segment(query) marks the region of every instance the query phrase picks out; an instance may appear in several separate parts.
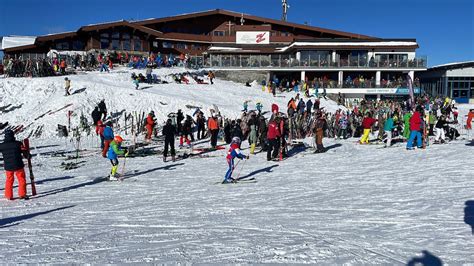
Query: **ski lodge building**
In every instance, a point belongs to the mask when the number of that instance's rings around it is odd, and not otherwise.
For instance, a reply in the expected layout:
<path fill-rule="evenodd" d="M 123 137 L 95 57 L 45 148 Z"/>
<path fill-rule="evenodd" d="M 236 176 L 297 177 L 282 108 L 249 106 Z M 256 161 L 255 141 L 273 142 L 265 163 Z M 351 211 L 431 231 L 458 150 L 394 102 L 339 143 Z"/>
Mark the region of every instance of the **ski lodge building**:
<path fill-rule="evenodd" d="M 188 54 L 195 65 L 219 71 L 257 71 L 266 73 L 268 79 L 289 80 L 324 81 L 327 93 L 342 93 L 349 97 L 394 97 L 408 95 L 407 76 L 414 80 L 416 71 L 427 70 L 427 58 L 416 56 L 416 50 L 419 46 L 416 39 L 386 39 L 283 21 L 217 9 L 215 10 L 130 22 L 125 20 L 114 22 L 83 26 L 76 31 L 39 36 L 15 43 L 14 37 L 4 37 L 0 50 L 10 56 L 47 54 L 50 50 L 65 51 L 88 51 L 93 50 L 105 52 L 111 51 L 148 54 L 150 52 L 165 54 Z M 420 91 L 416 85 L 415 93 Z"/>

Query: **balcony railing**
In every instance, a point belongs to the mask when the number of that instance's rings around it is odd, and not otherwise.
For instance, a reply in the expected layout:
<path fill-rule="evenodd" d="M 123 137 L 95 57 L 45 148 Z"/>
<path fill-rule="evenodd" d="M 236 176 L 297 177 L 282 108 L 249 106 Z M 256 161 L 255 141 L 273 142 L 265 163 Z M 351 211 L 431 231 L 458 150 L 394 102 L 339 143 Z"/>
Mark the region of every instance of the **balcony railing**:
<path fill-rule="evenodd" d="M 298 60 L 296 57 L 288 55 L 277 55 L 273 54 L 261 55 L 214 55 L 212 54 L 202 60 L 204 67 L 223 68 L 309 68 L 357 68 L 361 69 L 366 68 L 370 69 L 387 68 L 393 69 L 410 68 L 427 68 L 427 57 L 419 57 L 409 60 L 392 59 L 384 60 L 369 59 L 365 56 L 350 56 L 346 58 L 340 58 L 338 55 L 334 60 L 329 56 L 319 56 L 315 58 L 310 57 Z"/>

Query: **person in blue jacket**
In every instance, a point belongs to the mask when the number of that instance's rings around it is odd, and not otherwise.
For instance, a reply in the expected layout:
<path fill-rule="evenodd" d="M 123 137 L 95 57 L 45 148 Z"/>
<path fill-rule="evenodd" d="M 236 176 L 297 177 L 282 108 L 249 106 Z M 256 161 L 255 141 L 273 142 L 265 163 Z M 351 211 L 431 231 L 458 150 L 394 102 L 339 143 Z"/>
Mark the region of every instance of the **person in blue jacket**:
<path fill-rule="evenodd" d="M 103 132 L 104 142 L 104 147 L 102 151 L 102 155 L 105 159 L 107 156 L 106 156 L 108 149 L 109 151 L 109 146 L 113 139 L 114 139 L 114 135 L 112 127 L 112 121 L 111 123 L 110 121 L 106 123 L 106 126 Z"/>
<path fill-rule="evenodd" d="M 227 171 L 224 180 L 222 184 L 235 182 L 236 181 L 232 178 L 232 174 L 234 169 L 234 160 L 235 158 L 244 159 L 248 159 L 249 157 L 242 154 L 240 149 L 241 139 L 238 137 L 234 137 L 232 140 L 229 150 L 228 150 L 226 159 L 229 167 Z"/>
<path fill-rule="evenodd" d="M 109 180 L 112 181 L 116 181 L 120 179 L 117 177 L 118 163 L 119 165 L 118 159 L 118 155 L 125 155 L 126 158 L 128 156 L 128 152 L 127 152 L 121 148 L 121 143 L 122 145 L 123 140 L 120 136 L 116 136 L 112 142 L 110 143 L 110 147 L 107 153 L 107 157 L 110 161 L 112 165 L 111 174 L 110 172 Z"/>

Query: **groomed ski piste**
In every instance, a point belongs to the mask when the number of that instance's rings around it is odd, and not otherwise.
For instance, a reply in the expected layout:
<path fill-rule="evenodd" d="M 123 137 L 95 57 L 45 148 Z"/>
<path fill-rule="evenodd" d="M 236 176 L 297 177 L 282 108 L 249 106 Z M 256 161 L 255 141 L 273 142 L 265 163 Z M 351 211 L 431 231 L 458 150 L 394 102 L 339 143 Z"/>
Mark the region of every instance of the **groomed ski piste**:
<path fill-rule="evenodd" d="M 202 263 L 225 264 L 248 263 L 377 264 L 401 265 L 427 251 L 448 264 L 472 263 L 474 259 L 474 238 L 470 226 L 464 222 L 465 201 L 474 200 L 473 152 L 464 136 L 448 144 L 430 146 L 424 150 L 409 151 L 399 142 L 389 149 L 380 149 L 375 145 L 357 145 L 355 139 L 342 140 L 324 139 L 328 152 L 314 155 L 312 147 L 293 150 L 289 158 L 280 162 L 268 161 L 262 152 L 238 164 L 234 174 L 246 179 L 254 178 L 258 182 L 220 185 L 227 168 L 224 150 L 164 163 L 159 153 L 163 144 L 156 141 L 146 147 L 153 151 L 146 155 L 128 158 L 124 169 L 121 157 L 119 171 L 125 173 L 123 182 L 109 182 L 104 179 L 110 172 L 110 162 L 99 155 L 99 142 L 95 134 L 81 137 L 80 157 L 74 160 L 75 144 L 72 138 L 58 138 L 56 132 L 57 124 L 67 125 L 67 112 L 73 111 L 72 126 L 78 126 L 81 111 L 90 120 L 90 112 L 101 99 L 105 99 L 109 113 L 154 111 L 161 126 L 168 113 L 182 109 L 186 115 L 195 111 L 185 105 L 200 106 L 206 115 L 215 104 L 225 117 L 239 118 L 243 102 L 248 99 L 251 110 L 257 100 L 262 102 L 266 112 L 274 102 L 284 109 L 292 93 L 273 96 L 256 85 L 252 87 L 217 79 L 214 85 L 188 84 L 142 84 L 137 92 L 130 79 L 131 70 L 120 69 L 107 73 L 92 72 L 70 75 L 73 96 L 64 97 L 64 77 L 34 78 L 0 78 L 0 106 L 8 106 L 9 111 L 0 113 L 0 122 L 30 126 L 16 137 L 20 140 L 43 124 L 42 137 L 30 139 L 38 194 L 28 200 L 0 200 L 0 262 L 16 264 L 125 263 Z M 172 73 L 184 72 L 184 69 L 163 69 L 153 71 L 163 78 Z M 334 102 L 322 100 L 322 106 L 331 111 L 339 108 Z M 66 162 L 74 162 L 74 169 L 67 170 L 62 167 Z M 121 133 L 128 145 L 133 136 Z M 469 106 L 460 106 L 461 116 L 465 115 Z M 248 142 L 244 141 L 243 152 L 248 155 Z M 194 146 L 206 147 L 210 143 L 204 142 Z M 2 175 L 0 184 L 3 195 L 4 179 Z M 143 135 L 139 135 L 138 142 L 143 142 Z M 178 150 L 178 156 L 188 149 Z"/>

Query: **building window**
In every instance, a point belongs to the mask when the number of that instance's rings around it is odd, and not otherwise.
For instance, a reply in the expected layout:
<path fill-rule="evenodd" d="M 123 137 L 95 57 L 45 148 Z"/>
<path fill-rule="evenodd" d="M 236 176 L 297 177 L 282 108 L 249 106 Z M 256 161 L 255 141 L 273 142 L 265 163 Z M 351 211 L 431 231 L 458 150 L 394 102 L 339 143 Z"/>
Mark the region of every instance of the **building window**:
<path fill-rule="evenodd" d="M 128 51 L 132 50 L 131 49 L 130 34 L 126 33 L 125 32 L 122 36 L 122 49 Z"/>
<path fill-rule="evenodd" d="M 163 42 L 162 44 L 163 48 L 173 48 L 173 47 L 172 43 L 168 42 Z"/>
<path fill-rule="evenodd" d="M 215 36 L 225 36 L 225 32 L 223 31 L 214 31 L 213 34 Z"/>
<path fill-rule="evenodd" d="M 74 40 L 72 44 L 73 46 L 73 50 L 84 50 L 85 46 L 85 43 L 83 41 L 75 40 L 75 42 Z"/>
<path fill-rule="evenodd" d="M 179 49 L 187 49 L 187 45 L 184 43 L 178 42 L 180 43 L 177 43 L 176 47 Z"/>
<path fill-rule="evenodd" d="M 134 51 L 142 51 L 142 43 L 141 39 L 137 36 L 134 36 Z"/>
<path fill-rule="evenodd" d="M 100 48 L 103 49 L 109 49 L 110 43 L 109 37 L 110 37 L 108 33 L 102 33 L 100 36 L 100 44 L 101 42 Z"/>
<path fill-rule="evenodd" d="M 68 50 L 70 49 L 69 44 L 69 42 L 58 42 L 60 43 L 56 43 L 56 49 L 59 50 Z"/>
<path fill-rule="evenodd" d="M 117 50 L 121 49 L 120 42 L 120 33 L 118 32 L 114 32 L 112 35 L 112 43 L 111 41 L 112 46 L 112 50 Z"/>

